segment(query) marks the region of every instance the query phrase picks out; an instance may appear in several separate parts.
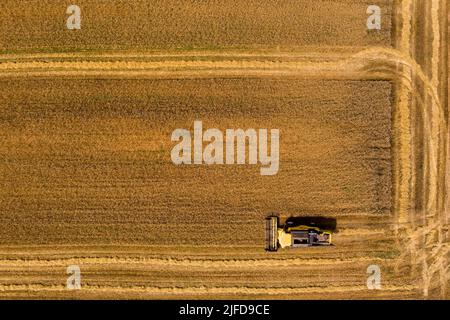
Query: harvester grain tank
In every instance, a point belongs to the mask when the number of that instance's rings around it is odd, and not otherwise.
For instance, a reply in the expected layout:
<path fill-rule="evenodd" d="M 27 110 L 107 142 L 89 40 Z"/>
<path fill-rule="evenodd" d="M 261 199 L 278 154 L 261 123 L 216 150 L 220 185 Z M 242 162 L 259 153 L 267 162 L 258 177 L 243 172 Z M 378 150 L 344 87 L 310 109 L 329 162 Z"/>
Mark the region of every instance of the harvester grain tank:
<path fill-rule="evenodd" d="M 291 217 L 286 220 L 284 225 L 280 225 L 280 218 L 274 214 L 266 218 L 266 228 L 265 232 L 266 236 L 266 251 L 276 251 L 280 248 L 295 248 L 317 246 L 328 246 L 332 245 L 332 235 L 336 228 L 336 220 L 332 218 L 318 217 Z"/>

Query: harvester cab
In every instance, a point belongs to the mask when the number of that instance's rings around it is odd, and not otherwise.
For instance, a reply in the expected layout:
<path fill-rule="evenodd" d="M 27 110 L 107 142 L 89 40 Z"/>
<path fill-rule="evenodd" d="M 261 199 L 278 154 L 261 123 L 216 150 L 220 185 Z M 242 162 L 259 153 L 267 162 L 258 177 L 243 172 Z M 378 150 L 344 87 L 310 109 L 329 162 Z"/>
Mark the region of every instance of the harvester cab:
<path fill-rule="evenodd" d="M 266 251 L 276 251 L 280 248 L 292 248 L 316 246 L 328 246 L 332 245 L 332 234 L 336 229 L 336 219 L 320 217 L 293 217 L 289 218 L 285 221 L 284 225 L 280 225 L 278 216 L 272 215 L 266 218 Z"/>

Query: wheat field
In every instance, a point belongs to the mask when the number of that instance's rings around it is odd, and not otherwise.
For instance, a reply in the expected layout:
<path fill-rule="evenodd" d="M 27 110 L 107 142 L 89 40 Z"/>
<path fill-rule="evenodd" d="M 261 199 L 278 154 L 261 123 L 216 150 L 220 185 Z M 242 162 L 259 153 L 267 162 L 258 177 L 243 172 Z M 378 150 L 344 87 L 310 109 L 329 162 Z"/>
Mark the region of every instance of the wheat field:
<path fill-rule="evenodd" d="M 4 0 L 0 6 L 0 299 L 353 299 L 449 299 L 449 263 L 448 136 L 448 5 L 446 0 L 342 0 L 198 1 L 190 0 L 126 1 L 80 0 L 81 30 L 66 30 L 66 1 Z M 278 128 L 280 132 L 279 171 L 275 176 L 262 176 L 258 165 L 173 165 L 171 133 L 179 127 L 192 131 L 195 120 L 202 120 L 204 128 Z M 284 219 L 291 216 L 325 216 L 337 219 L 338 233 L 333 235 L 334 246 L 279 250 L 274 253 L 264 252 L 264 218 L 275 211 Z M 366 30 L 367 6 L 377 4 L 382 10 L 382 30 Z M 379 291 L 367 289 L 367 267 L 376 264 L 382 269 L 382 286 Z M 66 286 L 68 265 L 81 269 L 81 290 L 69 290 Z"/>

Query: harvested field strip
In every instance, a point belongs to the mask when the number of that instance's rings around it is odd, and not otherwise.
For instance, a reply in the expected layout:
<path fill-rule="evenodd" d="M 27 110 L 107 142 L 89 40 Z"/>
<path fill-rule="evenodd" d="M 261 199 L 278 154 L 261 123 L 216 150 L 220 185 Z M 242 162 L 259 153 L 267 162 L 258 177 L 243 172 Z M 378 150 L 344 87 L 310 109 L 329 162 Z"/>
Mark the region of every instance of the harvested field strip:
<path fill-rule="evenodd" d="M 316 265 L 328 265 L 351 264 L 361 262 L 368 262 L 385 261 L 385 259 L 368 257 L 356 259 L 307 259 L 303 258 L 283 259 L 274 258 L 270 259 L 242 260 L 237 259 L 229 260 L 211 260 L 189 259 L 174 259 L 140 258 L 100 258 L 102 257 L 90 258 L 83 257 L 81 258 L 74 258 L 50 260 L 0 260 L 0 266 L 14 267 L 27 266 L 31 267 L 46 266 L 65 266 L 73 264 L 82 264 L 86 265 L 93 264 L 125 264 L 129 265 L 138 264 L 162 266 L 176 266 L 191 267 L 214 268 L 258 268 L 265 267 L 269 268 L 276 267 L 286 267 Z"/>
<path fill-rule="evenodd" d="M 376 240 L 370 239 L 370 244 L 371 252 L 369 256 L 366 251 L 367 246 L 352 242 L 338 248 L 334 248 L 330 250 L 314 250 L 304 253 L 298 253 L 291 251 L 283 252 L 276 256 L 272 257 L 261 250 L 261 246 L 254 248 L 245 248 L 241 251 L 237 251 L 229 250 L 225 247 L 216 247 L 215 250 L 223 250 L 224 254 L 215 254 L 211 252 L 211 247 L 207 248 L 203 251 L 196 252 L 192 250 L 180 248 L 178 252 L 172 247 L 160 252 L 156 250 L 152 253 L 145 253 L 145 251 L 131 251 L 127 254 L 121 247 L 109 247 L 108 251 L 93 251 L 89 253 L 85 253 L 73 251 L 63 247 L 60 252 L 51 254 L 45 253 L 21 255 L 17 254 L 1 254 L 2 260 L 9 261 L 12 263 L 20 261 L 45 261 L 75 259 L 73 260 L 82 259 L 100 258 L 124 260 L 128 259 L 137 260 L 135 264 L 139 264 L 140 259 L 154 259 L 154 258 L 166 260 L 205 260 L 220 261 L 227 257 L 225 260 L 235 261 L 243 260 L 276 259 L 312 259 L 312 261 L 319 259 L 325 259 L 325 261 L 335 259 L 349 261 L 356 259 L 366 260 L 368 256 L 381 259 L 392 258 L 400 256 L 400 252 L 396 246 L 394 239 L 390 240 L 383 240 L 381 237 Z"/>
<path fill-rule="evenodd" d="M 91 291 L 98 293 L 105 292 L 112 292 L 120 294 L 126 292 L 135 292 L 160 295 L 162 294 L 166 295 L 175 294 L 187 295 L 192 294 L 230 294 L 234 295 L 238 294 L 245 295 L 283 295 L 309 293 L 316 293 L 329 292 L 327 293 L 339 292 L 350 293 L 356 291 L 360 291 L 367 292 L 367 286 L 353 286 L 349 287 L 341 286 L 331 286 L 288 288 L 269 288 L 263 287 L 259 288 L 253 287 L 186 287 L 182 288 L 172 287 L 122 287 L 90 286 L 86 285 L 83 290 L 87 293 Z M 48 286 L 35 284 L 33 285 L 0 285 L 0 291 L 38 291 L 42 292 L 47 291 L 65 291 L 65 287 L 61 285 Z M 387 286 L 383 287 L 383 291 L 411 291 L 416 290 L 414 286 L 405 285 L 403 286 Z"/>
<path fill-rule="evenodd" d="M 421 80 L 427 83 L 427 79 L 423 74 L 419 65 L 398 50 L 379 47 L 374 47 L 355 53 L 351 52 L 338 54 L 334 53 L 309 54 L 292 52 L 276 55 L 263 56 L 252 54 L 218 53 L 210 52 L 207 57 L 210 60 L 196 60 L 182 59 L 187 57 L 179 54 L 174 60 L 154 61 L 146 61 L 145 56 L 137 61 L 135 55 L 119 54 L 112 57 L 100 56 L 94 62 L 89 58 L 72 54 L 59 55 L 55 57 L 43 55 L 42 57 L 36 56 L 31 60 L 26 54 L 22 60 L 20 56 L 4 57 L 0 62 L 0 75 L 7 76 L 24 74 L 37 76 L 48 75 L 46 76 L 65 75 L 100 75 L 107 76 L 116 73 L 122 76 L 127 76 L 123 71 L 128 71 L 128 76 L 144 75 L 148 72 L 155 71 L 167 71 L 180 72 L 180 70 L 215 73 L 220 72 L 241 70 L 241 76 L 245 76 L 249 72 L 259 71 L 264 75 L 272 71 L 281 74 L 288 72 L 295 72 L 322 78 L 335 77 L 336 75 L 348 73 L 347 78 L 354 73 L 359 73 L 363 78 L 371 75 L 376 78 L 390 78 L 398 72 L 398 64 L 402 64 L 416 71 Z M 147 59 L 155 59 L 151 54 Z M 230 56 L 237 60 L 229 60 Z"/>

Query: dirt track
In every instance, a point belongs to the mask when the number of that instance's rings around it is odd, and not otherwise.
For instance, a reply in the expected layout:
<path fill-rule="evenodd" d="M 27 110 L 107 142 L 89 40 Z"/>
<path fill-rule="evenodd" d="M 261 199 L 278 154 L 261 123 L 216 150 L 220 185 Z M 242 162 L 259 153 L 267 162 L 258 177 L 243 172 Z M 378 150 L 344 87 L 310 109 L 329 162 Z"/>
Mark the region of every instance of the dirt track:
<path fill-rule="evenodd" d="M 53 18 L 43 29 L 32 29 L 28 39 L 20 35 L 25 26 L 14 24 L 19 13 L 29 20 L 43 17 L 23 8 L 22 2 L 10 0 L 0 5 L 4 33 L 0 37 L 4 53 L 0 57 L 0 205 L 0 297 L 89 298 L 400 298 L 448 297 L 448 213 L 446 209 L 447 80 L 446 42 L 447 34 L 445 1 L 377 1 L 386 10 L 384 29 L 374 35 L 364 30 L 366 1 L 323 2 L 323 11 L 309 9 L 308 1 L 274 2 L 239 17 L 234 1 L 214 3 L 208 8 L 181 1 L 181 10 L 168 0 L 156 11 L 139 9 L 142 2 L 118 3 L 113 11 L 126 15 L 138 12 L 136 20 L 102 18 L 94 30 L 90 17 L 104 15 L 104 5 L 83 4 L 88 13 L 81 33 L 68 36 Z M 170 162 L 171 132 L 177 128 L 189 128 L 199 118 L 207 128 L 279 128 L 281 132 L 280 172 L 274 177 L 259 176 L 259 166 L 204 166 L 176 167 Z M 326 215 L 338 218 L 339 233 L 334 236 L 335 247 L 281 251 L 271 255 L 264 252 L 263 218 L 273 210 L 284 215 Z M 366 290 L 366 267 L 378 263 L 383 271 L 382 291 Z M 80 265 L 82 272 L 82 291 L 65 290 L 67 265 Z M 170 8 L 187 15 L 196 13 L 201 19 L 177 15 L 171 27 L 162 32 Z M 59 16 L 56 4 L 43 1 L 46 18 Z M 204 12 L 230 17 L 226 28 L 214 24 L 217 18 Z M 115 33 L 104 34 L 114 20 L 118 24 Z M 93 52 L 72 52 L 70 43 Z M 427 23 L 415 20 L 422 11 Z M 303 14 L 292 24 L 297 8 Z M 323 14 L 334 10 L 339 17 Z"/>

